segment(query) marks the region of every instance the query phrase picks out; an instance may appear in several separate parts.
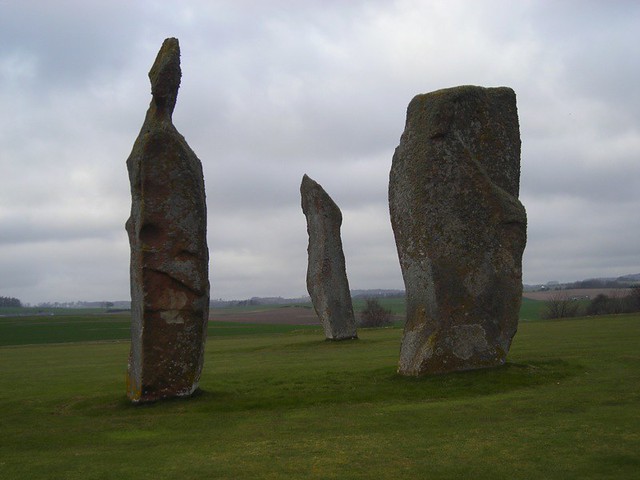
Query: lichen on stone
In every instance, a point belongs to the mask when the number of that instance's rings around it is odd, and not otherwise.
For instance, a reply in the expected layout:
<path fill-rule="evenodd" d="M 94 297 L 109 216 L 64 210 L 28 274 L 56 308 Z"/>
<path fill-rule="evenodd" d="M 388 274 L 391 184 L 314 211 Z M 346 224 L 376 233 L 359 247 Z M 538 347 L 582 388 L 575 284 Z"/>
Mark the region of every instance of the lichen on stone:
<path fill-rule="evenodd" d="M 407 295 L 407 317 L 399 367 L 399 373 L 411 375 L 480 368 L 503 363 L 517 326 L 521 292 L 521 262 L 526 239 L 526 213 L 518 198 L 520 167 L 520 140 L 515 94 L 511 89 L 461 86 L 416 96 L 409 104 L 405 129 L 394 154 L 389 183 L 389 204 L 392 223 Z M 425 325 L 431 333 L 427 337 L 422 333 Z"/>

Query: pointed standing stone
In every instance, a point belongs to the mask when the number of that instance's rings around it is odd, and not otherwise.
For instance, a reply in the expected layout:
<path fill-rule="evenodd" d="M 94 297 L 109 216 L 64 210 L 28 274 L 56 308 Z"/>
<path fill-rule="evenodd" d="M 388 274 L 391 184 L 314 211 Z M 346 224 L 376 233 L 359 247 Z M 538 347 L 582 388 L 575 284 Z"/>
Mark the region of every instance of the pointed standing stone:
<path fill-rule="evenodd" d="M 350 292 L 346 273 L 345 260 L 341 241 L 340 230 L 342 219 L 340 209 L 320 185 L 304 174 L 301 186 L 302 208 L 307 220 L 307 229 L 309 237 L 308 256 L 307 288 L 316 312 L 323 326 L 326 338 L 330 340 L 340 340 L 357 338 L 356 326 Z"/>
<path fill-rule="evenodd" d="M 512 89 L 463 86 L 416 96 L 409 104 L 405 129 L 394 155 L 390 176 L 389 193 L 390 213 L 407 295 L 407 315 L 398 371 L 405 376 L 473 369 L 503 364 L 517 329 L 522 289 L 522 256 L 526 241 L 526 213 L 518 198 L 520 169 L 520 139 L 515 94 Z"/>
<path fill-rule="evenodd" d="M 191 395 L 197 388 L 203 364 L 209 304 L 208 253 L 206 238 L 206 206 L 202 164 L 171 122 L 181 77 L 179 44 L 176 38 L 165 40 L 149 73 L 153 97 L 141 130 L 127 161 L 132 197 L 131 215 L 126 224 L 131 250 L 132 338 L 127 381 L 127 395 L 133 403 L 146 402 L 171 397 Z"/>

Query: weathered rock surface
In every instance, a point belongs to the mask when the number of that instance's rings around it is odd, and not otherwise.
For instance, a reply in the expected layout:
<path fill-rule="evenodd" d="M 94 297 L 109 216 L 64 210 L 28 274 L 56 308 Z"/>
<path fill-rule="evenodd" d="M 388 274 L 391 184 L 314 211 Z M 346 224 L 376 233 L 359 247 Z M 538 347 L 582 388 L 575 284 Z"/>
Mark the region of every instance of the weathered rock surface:
<path fill-rule="evenodd" d="M 308 254 L 307 288 L 316 312 L 323 326 L 326 338 L 330 340 L 341 340 L 358 338 L 351 297 L 346 273 L 345 260 L 342 245 L 340 231 L 342 216 L 340 209 L 320 185 L 304 174 L 301 186 L 302 208 L 307 220 L 307 229 L 309 237 Z"/>
<path fill-rule="evenodd" d="M 178 39 L 170 38 L 165 40 L 149 73 L 153 97 L 143 125 L 127 162 L 132 194 L 131 215 L 126 224 L 131 250 L 130 272 L 132 304 L 131 348 L 128 368 L 127 393 L 132 402 L 146 402 L 171 397 L 191 395 L 197 388 L 202 370 L 209 304 L 208 253 L 206 238 L 206 204 L 202 164 L 171 122 L 181 77 Z"/>
<path fill-rule="evenodd" d="M 518 199 L 520 168 L 520 138 L 515 94 L 512 89 L 463 86 L 416 96 L 409 104 L 405 129 L 394 155 L 390 176 L 389 193 L 390 213 L 407 295 L 407 315 L 398 370 L 403 375 L 420 375 L 503 365 L 516 331 L 522 290 L 521 277 L 521 262 L 526 240 L 526 212 Z"/>

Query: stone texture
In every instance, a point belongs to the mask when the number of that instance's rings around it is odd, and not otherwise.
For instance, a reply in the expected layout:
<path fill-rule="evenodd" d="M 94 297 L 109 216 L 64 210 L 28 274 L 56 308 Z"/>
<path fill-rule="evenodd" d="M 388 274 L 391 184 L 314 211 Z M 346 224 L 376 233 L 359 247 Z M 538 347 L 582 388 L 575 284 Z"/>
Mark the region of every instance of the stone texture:
<path fill-rule="evenodd" d="M 304 174 L 301 186 L 302 208 L 307 220 L 307 229 L 309 237 L 308 254 L 307 288 L 316 312 L 323 326 L 326 338 L 330 340 L 341 340 L 358 338 L 346 270 L 340 232 L 342 217 L 340 209 L 320 185 Z"/>
<path fill-rule="evenodd" d="M 143 125 L 127 161 L 132 197 L 131 215 L 126 224 L 131 250 L 130 274 L 132 303 L 131 347 L 128 370 L 127 393 L 132 402 L 146 402 L 171 397 L 191 395 L 197 388 L 202 368 L 209 306 L 208 255 L 206 239 L 206 206 L 202 164 L 171 122 L 181 77 L 178 39 L 170 38 L 165 40 L 149 73 L 152 89 L 152 100 Z"/>
<path fill-rule="evenodd" d="M 522 290 L 521 262 L 526 240 L 526 212 L 518 199 L 520 168 L 520 139 L 515 94 L 512 89 L 463 86 L 416 96 L 409 104 L 405 129 L 394 155 L 390 176 L 389 193 L 390 214 L 406 290 L 407 314 L 398 370 L 403 375 L 431 374 L 503 365 L 516 331 Z"/>

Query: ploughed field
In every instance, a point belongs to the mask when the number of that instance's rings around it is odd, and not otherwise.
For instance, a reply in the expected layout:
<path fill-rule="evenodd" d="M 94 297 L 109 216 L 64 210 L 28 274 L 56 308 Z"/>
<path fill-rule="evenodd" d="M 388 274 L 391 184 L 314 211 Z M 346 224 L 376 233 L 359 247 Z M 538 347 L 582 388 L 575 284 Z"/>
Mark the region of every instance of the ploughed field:
<path fill-rule="evenodd" d="M 218 321 L 263 324 L 302 325 L 321 325 L 310 303 L 306 304 L 259 306 L 248 306 L 214 309 L 210 313 L 210 321 Z M 402 322 L 405 311 L 405 299 L 392 297 L 377 299 L 381 305 L 392 313 L 392 317 L 396 323 Z M 354 311 L 357 317 L 365 306 L 366 301 L 360 297 L 353 300 Z"/>
<path fill-rule="evenodd" d="M 200 396 L 133 407 L 125 398 L 125 375 L 129 342 L 106 333 L 128 327 L 127 315 L 102 315 L 0 318 L 0 339 L 13 338 L 13 344 L 0 347 L 0 479 L 239 479 L 329 479 L 414 478 L 541 479 L 638 478 L 640 458 L 640 315 L 635 314 L 562 320 L 521 322 L 506 367 L 423 378 L 403 378 L 395 374 L 402 328 L 361 329 L 359 341 L 325 342 L 319 325 L 262 323 L 247 309 L 239 313 L 255 320 L 247 324 L 231 317 L 218 322 L 215 312 L 210 326 Z M 306 313 L 291 307 L 283 307 L 291 322 Z M 66 340 L 55 329 L 66 331 Z"/>
<path fill-rule="evenodd" d="M 234 309 L 213 309 L 210 314 L 210 320 L 214 322 L 219 321 L 258 324 L 310 325 L 320 325 L 318 318 L 311 307 L 291 306 L 285 307 L 273 307 Z"/>

